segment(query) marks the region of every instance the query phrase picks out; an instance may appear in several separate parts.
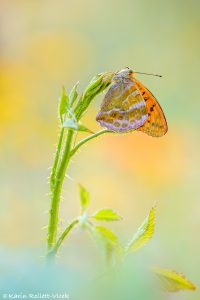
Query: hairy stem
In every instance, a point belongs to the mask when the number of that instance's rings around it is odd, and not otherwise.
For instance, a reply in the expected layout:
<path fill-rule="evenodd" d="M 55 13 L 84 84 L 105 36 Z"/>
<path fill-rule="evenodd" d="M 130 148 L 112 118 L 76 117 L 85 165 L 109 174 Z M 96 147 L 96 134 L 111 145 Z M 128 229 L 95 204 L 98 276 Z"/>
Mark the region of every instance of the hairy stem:
<path fill-rule="evenodd" d="M 50 180 L 52 194 L 51 199 L 51 203 L 50 216 L 48 230 L 48 247 L 49 251 L 48 253 L 48 257 L 55 255 L 58 249 L 67 235 L 70 230 L 78 223 L 78 220 L 73 221 L 63 232 L 60 237 L 56 242 L 58 222 L 60 199 L 63 181 L 65 176 L 66 172 L 70 159 L 77 151 L 80 147 L 88 141 L 92 139 L 110 131 L 105 129 L 88 136 L 82 140 L 71 150 L 72 139 L 74 134 L 74 130 L 68 130 L 68 133 L 63 153 L 59 167 L 58 166 L 59 158 L 61 150 L 62 141 L 64 133 L 62 129 L 60 136 L 57 149 L 52 172 Z"/>
<path fill-rule="evenodd" d="M 68 129 L 66 140 L 64 145 L 64 137 L 65 131 L 62 127 L 60 134 L 57 148 L 54 161 L 50 178 L 51 199 L 49 220 L 48 229 L 48 253 L 51 253 L 50 257 L 53 257 L 70 230 L 71 230 L 76 223 L 75 221 L 67 228 L 64 231 L 57 241 L 57 232 L 59 216 L 60 199 L 61 197 L 62 187 L 67 168 L 69 164 L 70 159 L 83 144 L 92 139 L 104 133 L 109 132 L 108 130 L 103 130 L 91 135 L 87 137 L 81 141 L 72 149 L 72 145 L 74 133 L 74 130 Z M 73 110 L 72 105 L 74 100 L 75 101 L 78 95 L 76 91 L 76 85 L 70 95 L 71 102 L 69 102 L 69 97 L 66 95 L 64 89 L 60 101 L 59 108 L 61 124 L 69 119 L 73 118 L 77 122 L 79 121 L 91 102 L 97 95 L 105 90 L 111 83 L 112 78 L 114 74 L 113 72 L 107 72 L 98 75 L 94 77 L 85 90 Z"/>
<path fill-rule="evenodd" d="M 70 158 L 71 142 L 72 144 L 73 134 L 74 134 L 73 130 L 69 129 L 61 161 L 55 176 L 53 190 L 52 189 L 51 201 L 50 216 L 49 220 L 48 233 L 48 249 L 50 250 L 53 246 L 55 243 L 57 235 L 58 219 L 59 213 L 59 209 L 61 193 L 63 182 L 69 162 Z"/>
<path fill-rule="evenodd" d="M 54 185 L 55 183 L 55 177 L 57 169 L 58 164 L 60 157 L 60 155 L 62 147 L 63 140 L 64 134 L 64 129 L 62 126 L 59 137 L 58 144 L 55 155 L 54 162 L 53 164 L 51 173 L 50 178 L 50 186 L 52 192 L 53 190 Z"/>

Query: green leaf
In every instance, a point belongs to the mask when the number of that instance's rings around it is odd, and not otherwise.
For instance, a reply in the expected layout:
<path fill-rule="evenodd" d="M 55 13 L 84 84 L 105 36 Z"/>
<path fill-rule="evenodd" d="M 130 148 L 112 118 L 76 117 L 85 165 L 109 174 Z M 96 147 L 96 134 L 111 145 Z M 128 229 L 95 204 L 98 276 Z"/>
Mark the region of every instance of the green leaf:
<path fill-rule="evenodd" d="M 157 275 L 160 280 L 163 289 L 164 289 L 169 292 L 174 292 L 182 290 L 195 290 L 196 288 L 194 284 L 192 283 L 182 274 L 170 269 L 158 267 L 154 268 L 153 269 L 154 273 Z"/>
<path fill-rule="evenodd" d="M 63 123 L 66 113 L 67 114 L 69 107 L 69 97 L 67 95 L 64 87 L 62 87 L 62 92 L 59 103 L 59 114 L 61 123 Z"/>
<path fill-rule="evenodd" d="M 89 194 L 87 190 L 81 185 L 79 184 L 80 197 L 81 209 L 81 213 L 83 214 L 87 208 L 89 204 Z"/>
<path fill-rule="evenodd" d="M 70 92 L 69 96 L 69 100 L 70 106 L 74 106 L 73 105 L 76 100 L 78 96 L 77 89 L 77 87 L 79 83 L 78 81 L 74 86 Z"/>
<path fill-rule="evenodd" d="M 140 248 L 146 244 L 152 237 L 154 232 L 155 222 L 155 207 L 153 207 L 143 223 L 138 229 L 137 231 L 130 242 L 129 243 L 126 249 L 127 252 L 132 252 L 139 249 Z"/>
<path fill-rule="evenodd" d="M 92 217 L 96 219 L 96 220 L 113 221 L 121 220 L 123 218 L 120 216 L 111 209 L 109 208 L 105 208 L 107 209 L 102 209 L 93 214 Z"/>
<path fill-rule="evenodd" d="M 110 242 L 115 245 L 119 244 L 118 243 L 118 239 L 116 235 L 109 229 L 105 227 L 101 226 L 96 226 L 95 228 L 97 232 L 101 235 L 106 242 Z"/>
<path fill-rule="evenodd" d="M 87 132 L 91 133 L 95 133 L 86 127 L 86 126 L 79 122 L 78 124 L 78 128 L 77 131 Z"/>

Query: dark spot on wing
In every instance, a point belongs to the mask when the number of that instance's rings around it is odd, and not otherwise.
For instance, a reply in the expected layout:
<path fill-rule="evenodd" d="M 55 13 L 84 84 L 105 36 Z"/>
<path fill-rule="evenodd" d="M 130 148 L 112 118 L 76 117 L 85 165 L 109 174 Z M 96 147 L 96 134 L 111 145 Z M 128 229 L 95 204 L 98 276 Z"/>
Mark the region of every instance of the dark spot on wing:
<path fill-rule="evenodd" d="M 117 114 L 114 112 L 112 114 L 111 112 L 111 117 L 115 118 Z"/>

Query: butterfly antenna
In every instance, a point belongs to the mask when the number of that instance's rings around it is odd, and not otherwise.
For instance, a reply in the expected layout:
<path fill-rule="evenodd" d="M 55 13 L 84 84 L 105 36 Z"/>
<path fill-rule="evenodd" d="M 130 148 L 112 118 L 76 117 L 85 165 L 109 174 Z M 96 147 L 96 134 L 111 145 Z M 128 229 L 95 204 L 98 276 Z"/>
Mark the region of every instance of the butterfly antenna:
<path fill-rule="evenodd" d="M 154 74 L 150 73 L 146 73 L 134 71 L 134 73 L 141 74 L 154 76 L 158 77 L 162 77 L 162 75 Z"/>

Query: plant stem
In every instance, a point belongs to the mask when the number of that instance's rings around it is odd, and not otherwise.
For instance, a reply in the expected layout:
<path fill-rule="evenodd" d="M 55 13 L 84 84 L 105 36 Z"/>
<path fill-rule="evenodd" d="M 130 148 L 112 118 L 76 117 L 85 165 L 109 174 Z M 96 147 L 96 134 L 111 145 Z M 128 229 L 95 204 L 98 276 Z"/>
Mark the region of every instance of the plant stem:
<path fill-rule="evenodd" d="M 74 134 L 73 130 L 69 129 L 64 149 L 62 156 L 62 158 L 54 179 L 54 184 L 51 197 L 51 203 L 50 214 L 48 230 L 48 249 L 50 250 L 54 245 L 56 240 L 58 223 L 59 208 L 61 192 L 62 188 L 63 182 L 69 162 L 70 158 L 71 142 L 72 144 L 73 134 Z"/>
<path fill-rule="evenodd" d="M 50 177 L 50 187 L 52 192 L 54 187 L 55 181 L 55 177 L 57 169 L 58 161 L 59 163 L 60 154 L 62 147 L 63 140 L 64 134 L 64 129 L 62 126 L 60 133 L 58 142 L 58 146 L 57 147 L 55 156 L 53 165 Z"/>
<path fill-rule="evenodd" d="M 107 133 L 112 132 L 106 129 L 102 129 L 104 130 L 101 130 L 91 135 L 90 135 L 83 139 L 78 143 L 76 145 L 71 151 L 70 153 L 70 157 L 72 157 L 77 151 L 81 146 L 90 140 L 101 135 L 105 133 Z"/>
<path fill-rule="evenodd" d="M 59 167 L 58 166 L 63 140 L 64 133 L 64 129 L 62 127 L 61 131 L 58 144 L 51 175 L 50 179 L 51 193 L 52 191 L 51 199 L 51 203 L 49 223 L 48 230 L 48 245 L 49 253 L 51 253 L 51 256 L 56 254 L 57 250 L 60 246 L 64 239 L 68 235 L 67 227 L 60 237 L 56 243 L 58 222 L 60 199 L 62 187 L 63 182 L 70 159 L 77 151 L 80 147 L 88 141 L 105 133 L 111 132 L 109 130 L 105 129 L 102 130 L 90 135 L 83 139 L 71 150 L 71 146 L 74 133 L 74 130 L 69 129 L 61 160 Z M 71 230 L 73 226 L 68 229 Z"/>
<path fill-rule="evenodd" d="M 73 221 L 65 228 L 65 229 L 61 235 L 52 249 L 48 252 L 47 256 L 50 257 L 54 257 L 56 254 L 63 241 L 65 238 L 75 225 L 79 223 L 79 220 L 77 219 Z"/>
<path fill-rule="evenodd" d="M 61 128 L 58 144 L 50 177 L 51 202 L 50 207 L 49 217 L 48 232 L 48 250 L 52 258 L 62 242 L 76 222 L 71 225 L 67 228 L 65 230 L 57 241 L 57 232 L 59 216 L 59 212 L 60 202 L 62 187 L 67 168 L 69 164 L 70 158 L 74 155 L 81 145 L 94 138 L 104 133 L 109 132 L 108 130 L 103 130 L 91 135 L 92 136 L 87 137 L 81 141 L 72 149 L 72 145 L 74 133 L 74 130 L 68 128 L 67 136 L 64 144 L 65 130 L 67 129 Z M 61 124 L 69 119 L 73 118 L 77 123 L 90 104 L 93 99 L 100 93 L 106 89 L 111 83 L 114 72 L 107 72 L 98 75 L 94 77 L 85 90 L 77 103 L 76 107 L 73 110 L 72 106 L 78 95 L 76 89 L 77 85 L 75 85 L 70 94 L 70 99 L 66 94 L 64 88 L 60 99 L 59 108 L 60 118 Z"/>

